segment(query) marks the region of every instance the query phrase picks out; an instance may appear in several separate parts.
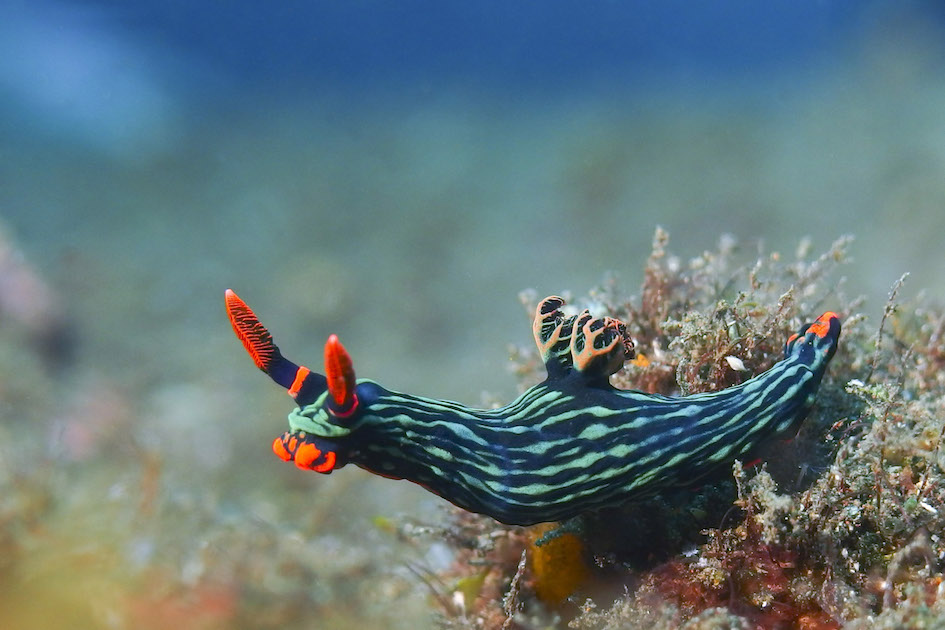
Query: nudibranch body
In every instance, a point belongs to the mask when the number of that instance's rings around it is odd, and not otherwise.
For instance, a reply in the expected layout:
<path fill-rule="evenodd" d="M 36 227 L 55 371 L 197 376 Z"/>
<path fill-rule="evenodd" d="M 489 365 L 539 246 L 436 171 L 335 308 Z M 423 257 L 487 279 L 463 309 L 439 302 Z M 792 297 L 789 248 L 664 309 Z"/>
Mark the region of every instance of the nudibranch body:
<path fill-rule="evenodd" d="M 326 343 L 324 377 L 284 358 L 254 313 L 229 289 L 225 300 L 232 325 L 259 368 L 288 390 L 300 406 L 289 414 L 290 430 L 273 442 L 275 454 L 303 468 L 327 474 L 349 462 L 382 476 L 413 481 L 464 509 L 490 516 L 503 523 L 524 525 L 561 520 L 642 497 L 671 486 L 687 485 L 751 452 L 768 438 L 795 430 L 808 411 L 827 366 L 837 347 L 841 320 L 829 311 L 787 339 L 784 359 L 765 372 L 737 386 L 720 391 L 676 398 L 614 388 L 608 380 L 634 352 L 625 324 L 613 318 L 593 318 L 586 310 L 572 318 L 562 314 L 563 299 L 549 296 L 539 304 L 533 330 L 549 376 L 506 407 L 476 410 L 457 403 L 393 392 L 370 380 L 356 380 L 350 357 L 333 334 Z"/>

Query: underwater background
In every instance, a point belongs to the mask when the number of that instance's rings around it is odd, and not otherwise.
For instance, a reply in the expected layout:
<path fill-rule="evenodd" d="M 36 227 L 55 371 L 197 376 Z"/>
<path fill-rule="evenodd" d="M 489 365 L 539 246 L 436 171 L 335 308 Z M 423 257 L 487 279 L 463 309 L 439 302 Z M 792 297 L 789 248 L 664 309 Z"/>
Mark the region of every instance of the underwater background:
<path fill-rule="evenodd" d="M 222 291 L 232 287 L 256 310 L 288 357 L 318 369 L 326 335 L 337 332 L 352 355 L 359 374 L 391 388 L 476 405 L 512 399 L 520 387 L 509 366 L 509 345 L 530 345 L 530 321 L 519 292 L 583 294 L 606 281 L 638 287 L 657 225 L 671 233 L 674 251 L 687 259 L 714 248 L 729 234 L 747 259 L 776 252 L 790 259 L 804 238 L 819 253 L 843 234 L 854 235 L 842 290 L 867 297 L 861 311 L 878 319 L 893 282 L 909 271 L 904 293 L 924 291 L 940 304 L 945 282 L 945 10 L 939 2 L 540 2 L 156 3 L 10 1 L 0 22 L 0 558 L 0 628 L 37 628 L 68 618 L 73 628 L 416 627 L 429 624 L 425 588 L 406 568 L 418 556 L 434 568 L 450 562 L 445 548 L 417 549 L 387 532 L 389 519 L 437 520 L 444 502 L 407 483 L 389 482 L 352 467 L 326 477 L 302 473 L 271 456 L 269 445 L 283 431 L 292 400 L 253 367 L 226 321 Z"/>

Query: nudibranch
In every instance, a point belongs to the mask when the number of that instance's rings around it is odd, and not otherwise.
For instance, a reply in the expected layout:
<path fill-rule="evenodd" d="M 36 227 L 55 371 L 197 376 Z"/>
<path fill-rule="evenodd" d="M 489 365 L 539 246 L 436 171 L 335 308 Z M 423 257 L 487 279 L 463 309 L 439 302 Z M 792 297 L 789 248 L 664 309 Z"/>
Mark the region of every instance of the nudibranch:
<path fill-rule="evenodd" d="M 624 322 L 608 317 L 594 318 L 585 310 L 570 318 L 562 312 L 563 298 L 547 297 L 538 306 L 532 330 L 547 370 L 547 378 L 501 409 L 475 409 L 456 403 L 389 391 L 371 380 L 356 380 L 352 359 L 334 334 L 326 342 L 324 376 L 284 358 L 267 330 L 236 293 L 227 289 L 225 299 L 230 322 L 257 366 L 291 395 L 299 405 L 288 416 L 290 430 L 272 442 L 275 455 L 300 467 L 326 474 L 350 462 L 380 476 L 412 481 L 466 510 L 487 515 L 503 523 L 521 525 L 560 520 L 644 497 L 671 486 L 685 486 L 751 452 L 767 439 L 796 429 L 810 408 L 828 364 L 836 350 L 841 326 L 838 316 L 829 311 L 791 336 L 785 344 L 784 358 L 767 371 L 729 389 L 677 398 L 614 388 L 608 380 L 635 352 Z"/>

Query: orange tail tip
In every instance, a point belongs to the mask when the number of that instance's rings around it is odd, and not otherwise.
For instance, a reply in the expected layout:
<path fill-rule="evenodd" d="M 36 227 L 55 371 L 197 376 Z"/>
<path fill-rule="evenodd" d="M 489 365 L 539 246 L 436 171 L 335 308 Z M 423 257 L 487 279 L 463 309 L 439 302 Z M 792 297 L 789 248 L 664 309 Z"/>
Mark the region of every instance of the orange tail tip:
<path fill-rule="evenodd" d="M 348 415 L 356 408 L 357 400 L 355 393 L 356 379 L 351 358 L 335 334 L 331 334 L 328 339 L 325 346 L 325 363 L 327 386 L 335 405 L 334 414 L 341 416 Z"/>
<path fill-rule="evenodd" d="M 278 351 L 269 332 L 259 321 L 257 317 L 249 307 L 231 289 L 227 289 L 225 293 L 226 308 L 229 319 L 237 336 L 240 340 L 258 368 L 268 373 L 272 366 L 274 360 L 278 355 Z"/>
<path fill-rule="evenodd" d="M 836 313 L 828 311 L 822 315 L 809 327 L 807 332 L 812 332 L 822 339 L 824 337 L 829 333 L 831 321 L 835 319 L 839 321 L 839 317 Z"/>

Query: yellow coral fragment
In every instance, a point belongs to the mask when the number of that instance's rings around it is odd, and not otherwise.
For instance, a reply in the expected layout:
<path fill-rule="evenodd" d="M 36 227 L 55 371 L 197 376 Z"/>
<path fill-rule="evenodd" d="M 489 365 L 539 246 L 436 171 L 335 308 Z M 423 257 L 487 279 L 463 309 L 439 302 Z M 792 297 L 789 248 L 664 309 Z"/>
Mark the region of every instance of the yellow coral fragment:
<path fill-rule="evenodd" d="M 558 525 L 546 522 L 531 529 L 531 541 L 529 547 L 530 564 L 534 590 L 538 598 L 545 603 L 554 606 L 560 605 L 571 595 L 583 586 L 589 575 L 589 571 L 584 558 L 584 543 L 575 533 L 564 533 L 551 537 L 539 546 L 534 543 Z"/>

